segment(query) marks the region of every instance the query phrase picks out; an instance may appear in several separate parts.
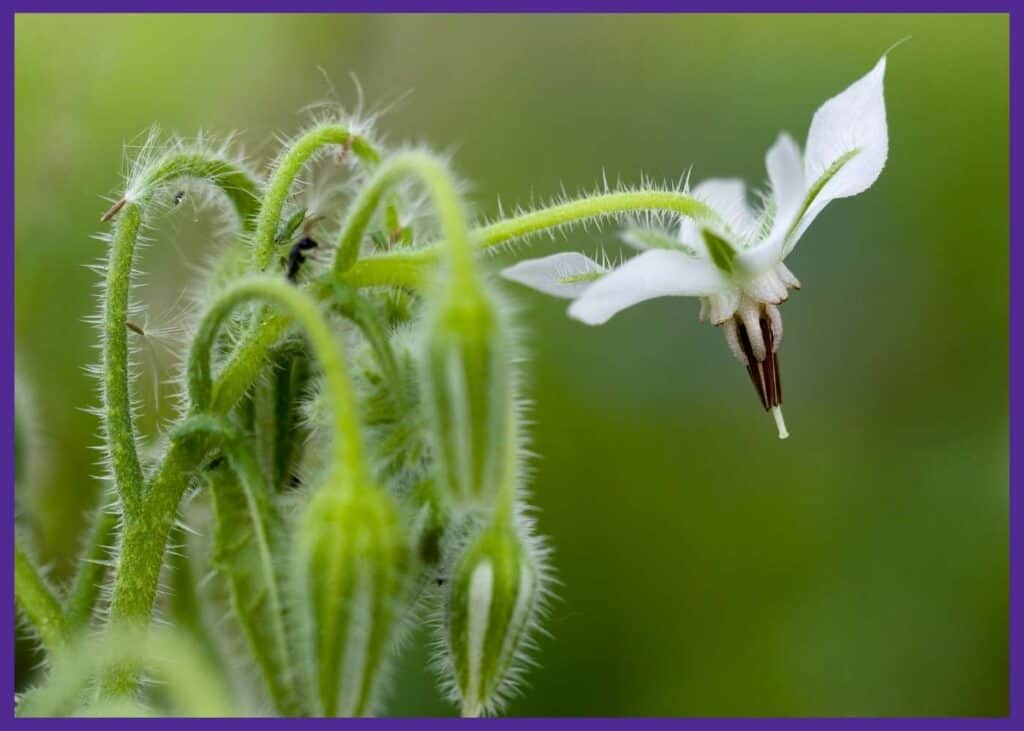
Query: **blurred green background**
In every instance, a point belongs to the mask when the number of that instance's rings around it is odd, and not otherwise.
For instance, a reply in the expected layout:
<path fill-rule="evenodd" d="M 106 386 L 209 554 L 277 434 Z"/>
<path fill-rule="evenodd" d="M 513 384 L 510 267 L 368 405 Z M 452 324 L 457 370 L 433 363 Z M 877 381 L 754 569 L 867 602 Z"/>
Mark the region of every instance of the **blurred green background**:
<path fill-rule="evenodd" d="M 82 411 L 98 399 L 81 366 L 96 360 L 93 331 L 81 319 L 94 311 L 94 275 L 83 267 L 104 252 L 91 237 L 122 170 L 122 148 L 154 122 L 183 134 L 237 130 L 258 162 L 273 155 L 272 132 L 294 132 L 305 121 L 301 107 L 331 95 L 329 77 L 342 101 L 356 98 L 349 74 L 357 75 L 372 108 L 403 98 L 381 121 L 391 140 L 410 138 L 452 151 L 480 215 L 493 214 L 499 194 L 506 207 L 611 179 L 676 178 L 692 164 L 694 179 L 724 175 L 764 181 L 763 153 L 781 128 L 802 140 L 816 106 L 866 72 L 892 42 L 913 36 L 890 57 L 886 90 L 891 146 L 888 168 L 868 194 L 829 206 L 788 261 L 805 285 L 784 308 L 786 339 L 782 357 L 791 440 L 782 443 L 717 331 L 697 322 L 697 303 L 677 298 L 646 303 L 593 330 L 564 317 L 564 303 L 516 289 L 528 335 L 540 528 L 554 544 L 560 585 L 529 691 L 509 711 L 537 715 L 755 715 L 1004 714 L 1008 712 L 1008 28 L 1006 16 L 76 16 L 19 16 L 16 20 L 16 317 L 19 372 L 35 392 L 40 476 L 20 501 L 23 524 L 58 578 L 71 570 L 85 512 L 98 500 L 96 419 Z M 141 296 L 158 324 L 202 258 L 191 216 L 174 214 L 141 264 L 151 275 Z M 396 685 L 397 711 L 406 714 L 446 714 L 419 649 L 403 666 Z M 571 247 L 590 252 L 615 236 L 576 232 L 563 244 L 536 244 L 531 255 Z M 173 356 L 155 353 L 155 367 L 170 368 Z"/>

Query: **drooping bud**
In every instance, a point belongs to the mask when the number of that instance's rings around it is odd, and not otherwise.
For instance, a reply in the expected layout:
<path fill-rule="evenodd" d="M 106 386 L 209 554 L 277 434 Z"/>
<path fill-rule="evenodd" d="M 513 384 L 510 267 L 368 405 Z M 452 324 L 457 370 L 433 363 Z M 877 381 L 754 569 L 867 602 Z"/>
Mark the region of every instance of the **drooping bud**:
<path fill-rule="evenodd" d="M 514 689 L 522 670 L 519 664 L 528 645 L 528 635 L 536 622 L 543 575 L 543 555 L 530 539 L 526 540 L 507 517 L 496 516 L 496 520 L 483 530 L 465 551 L 454 573 L 446 606 L 446 639 L 453 684 L 465 716 L 476 716 L 496 710 Z"/>
<path fill-rule="evenodd" d="M 329 484 L 318 489 L 307 507 L 297 535 L 295 575 L 297 579 L 295 603 L 301 613 L 302 641 L 310 674 L 311 705 L 323 716 L 363 716 L 371 712 L 404 597 L 408 555 L 397 512 L 390 497 L 377 488 L 335 489 Z"/>
<path fill-rule="evenodd" d="M 453 507 L 461 510 L 491 506 L 499 490 L 507 461 L 509 418 L 511 407 L 511 379 L 504 324 L 494 303 L 483 290 L 463 287 L 449 293 L 435 310 L 427 330 L 424 383 L 435 448 L 439 489 Z"/>

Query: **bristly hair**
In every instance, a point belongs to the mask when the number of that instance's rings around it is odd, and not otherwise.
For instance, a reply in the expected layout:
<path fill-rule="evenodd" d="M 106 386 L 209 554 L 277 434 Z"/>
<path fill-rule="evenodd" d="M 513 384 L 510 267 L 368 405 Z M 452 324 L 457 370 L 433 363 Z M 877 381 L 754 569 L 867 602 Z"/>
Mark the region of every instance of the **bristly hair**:
<path fill-rule="evenodd" d="M 536 239 L 547 238 L 553 241 L 565 240 L 571 231 L 579 230 L 586 232 L 609 225 L 632 226 L 677 231 L 684 217 L 679 214 L 659 209 L 640 211 L 618 211 L 603 213 L 587 218 L 567 222 L 515 237 L 489 248 L 491 252 L 516 252 Z M 682 194 L 690 194 L 690 170 L 677 180 L 659 183 L 642 173 L 638 184 L 627 184 L 618 179 L 613 185 L 602 172 L 602 181 L 591 190 L 570 194 L 563 187 L 560 193 L 545 199 L 537 200 L 531 199 L 527 205 L 517 205 L 510 210 L 506 209 L 502 201 L 497 199 L 497 215 L 484 218 L 479 224 L 481 228 L 497 223 L 508 217 L 524 216 L 545 208 L 573 203 L 596 196 L 617 193 L 653 193 L 664 192 Z"/>

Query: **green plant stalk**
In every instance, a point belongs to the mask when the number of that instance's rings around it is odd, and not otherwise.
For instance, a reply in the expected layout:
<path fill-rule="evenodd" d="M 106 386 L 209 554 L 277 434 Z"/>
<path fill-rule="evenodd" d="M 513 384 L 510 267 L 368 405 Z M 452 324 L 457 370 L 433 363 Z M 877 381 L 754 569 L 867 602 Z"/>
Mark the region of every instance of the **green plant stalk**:
<path fill-rule="evenodd" d="M 256 268 L 261 271 L 266 270 L 273 259 L 276 237 L 283 208 L 296 178 L 304 165 L 314 153 L 326 145 L 343 145 L 368 165 L 374 165 L 379 159 L 379 154 L 367 139 L 355 134 L 345 127 L 333 123 L 314 127 L 299 138 L 280 159 L 267 186 L 256 225 L 254 240 L 254 257 Z"/>
<path fill-rule="evenodd" d="M 151 614 L 168 535 L 163 523 L 172 520 L 178 502 L 187 488 L 192 471 L 202 458 L 216 447 L 217 441 L 207 436 L 190 441 L 180 441 L 172 443 L 151 479 L 147 494 L 165 495 L 167 499 L 152 507 L 154 525 L 159 529 L 156 533 L 147 533 L 144 527 L 122 536 L 121 556 L 128 547 L 134 552 L 130 564 L 119 564 L 114 581 L 110 617 L 110 623 L 146 623 Z M 212 410 L 216 413 L 226 413 L 237 404 L 257 376 L 270 348 L 286 330 L 287 318 L 275 314 L 237 348 L 215 384 Z M 121 671 L 119 678 L 110 678 L 104 687 L 107 692 L 123 692 L 131 687 L 132 679 Z M 166 516 L 168 502 L 174 503 Z"/>
<path fill-rule="evenodd" d="M 714 212 L 702 203 L 688 195 L 674 191 L 649 190 L 608 193 L 585 197 L 529 212 L 474 229 L 469 237 L 475 246 L 486 250 L 515 239 L 525 237 L 544 231 L 589 220 L 610 218 L 625 213 L 644 211 L 666 211 L 696 218 L 715 218 Z M 412 252 L 399 252 L 363 258 L 339 275 L 341 280 L 355 287 L 388 286 L 423 287 L 426 272 L 438 262 L 447 242 L 439 241 Z"/>
<path fill-rule="evenodd" d="M 194 152 L 174 152 L 160 158 L 144 171 L 126 194 L 103 218 L 118 215 L 111 244 L 106 276 L 103 321 L 103 391 L 105 410 L 104 429 L 108 454 L 118 494 L 128 516 L 138 510 L 145 483 L 138 455 L 132 414 L 127 336 L 128 313 L 135 248 L 143 221 L 145 208 L 159 189 L 174 180 L 185 177 L 203 180 L 219 188 L 232 203 L 244 225 L 249 219 L 257 201 L 258 183 L 231 161 Z"/>
<path fill-rule="evenodd" d="M 179 179 L 188 178 L 203 181 L 219 189 L 231 203 L 239 217 L 243 229 L 251 230 L 253 216 L 258 208 L 261 183 L 231 159 L 199 151 L 177 151 L 173 150 L 152 163 L 139 178 L 138 190 L 127 193 L 126 197 L 132 203 L 132 196 L 136 196 L 135 202 L 147 204 L 157 190 Z"/>
<path fill-rule="evenodd" d="M 127 336 L 128 311 L 134 251 L 142 221 L 142 205 L 128 202 L 120 211 L 111 245 L 105 290 L 103 329 L 103 390 L 106 409 L 104 423 L 108 455 L 118 493 L 126 512 L 134 512 L 138 507 L 144 486 L 144 480 L 136 446 L 131 402 Z"/>
<path fill-rule="evenodd" d="M 67 637 L 67 625 L 65 615 L 57 598 L 21 545 L 20 541 L 15 541 L 15 594 L 17 605 L 38 635 L 45 649 L 51 656 L 65 644 Z"/>
<path fill-rule="evenodd" d="M 304 429 L 300 424 L 299 403 L 309 382 L 309 364 L 304 350 L 296 349 L 283 354 L 275 365 L 273 394 L 274 402 L 271 484 L 273 489 L 283 490 L 288 487 L 296 465 L 301 458 Z"/>
<path fill-rule="evenodd" d="M 101 589 L 102 583 L 107 572 L 107 565 L 119 520 L 119 516 L 100 507 L 95 516 L 88 541 L 79 559 L 79 568 L 67 598 L 65 610 L 67 615 L 69 633 L 74 634 L 88 625 L 92 617 Z"/>
<path fill-rule="evenodd" d="M 365 481 L 366 468 L 359 428 L 359 419 L 354 392 L 344 362 L 344 357 L 314 299 L 279 278 L 258 275 L 240 281 L 221 294 L 202 320 L 190 354 L 188 375 L 189 389 L 193 408 L 200 412 L 208 411 L 212 405 L 211 350 L 219 328 L 234 308 L 246 302 L 255 300 L 273 304 L 281 308 L 304 329 L 312 352 L 319 361 L 334 419 L 333 440 L 334 463 L 341 469 L 340 481 L 349 485 Z"/>
<path fill-rule="evenodd" d="M 145 626 L 149 621 L 156 595 L 165 550 L 180 499 L 188 485 L 190 473 L 203 453 L 199 445 L 182 442 L 169 450 L 162 468 L 150 483 L 139 512 L 132 517 L 126 516 L 119 548 L 119 561 L 114 583 L 109 616 L 109 625 L 132 626 Z M 110 667 L 100 686 L 100 694 L 104 696 L 116 696 L 128 693 L 134 688 L 136 667 L 117 664 Z M 209 448 L 209 443 L 201 447 Z"/>
<path fill-rule="evenodd" d="M 118 217 L 109 253 L 102 325 L 103 335 L 105 430 L 107 450 L 124 513 L 124 526 L 110 612 L 111 621 L 145 622 L 151 612 L 168 532 L 188 478 L 183 473 L 190 461 L 184 451 L 168 454 L 171 470 L 159 472 L 147 487 L 144 482 L 135 442 L 131 400 L 126 327 L 135 247 L 143 221 L 144 209 L 158 190 L 180 178 L 196 178 L 219 188 L 233 205 L 244 227 L 248 226 L 258 201 L 259 183 L 230 160 L 193 151 L 172 151 L 153 162 L 130 184 L 125 196 L 103 218 Z M 132 668 L 117 668 L 102 682 L 102 690 L 121 693 L 132 686 Z"/>
<path fill-rule="evenodd" d="M 281 580 L 275 567 L 275 544 L 280 543 L 281 519 L 274 509 L 271 492 L 252 451 L 228 423 L 219 418 L 202 415 L 190 418 L 174 431 L 177 438 L 204 432 L 220 436 L 237 481 L 220 479 L 215 475 L 210 479 L 217 521 L 215 545 L 217 567 L 228 580 L 235 615 L 249 644 L 251 652 L 262 672 L 269 693 L 278 711 L 286 715 L 300 715 L 301 710 L 294 682 L 296 675 L 284 622 Z M 248 562 L 245 548 L 251 538 L 256 540 L 255 566 Z"/>
<path fill-rule="evenodd" d="M 458 281 L 472 274 L 473 252 L 469 242 L 468 229 L 462 205 L 450 175 L 443 163 L 434 156 L 424 152 L 404 152 L 387 159 L 382 163 L 352 205 L 339 237 L 334 265 L 335 276 L 340 277 L 357 262 L 366 229 L 383 196 L 398 183 L 409 177 L 418 178 L 426 186 L 439 216 L 442 228 L 447 239 L 445 248 L 449 254 L 454 279 Z"/>
<path fill-rule="evenodd" d="M 401 401 L 402 395 L 397 362 L 389 340 L 387 331 L 382 319 L 372 304 L 353 290 L 335 282 L 334 289 L 334 303 L 338 311 L 357 326 L 369 343 L 382 372 L 394 390 L 397 398 Z"/>

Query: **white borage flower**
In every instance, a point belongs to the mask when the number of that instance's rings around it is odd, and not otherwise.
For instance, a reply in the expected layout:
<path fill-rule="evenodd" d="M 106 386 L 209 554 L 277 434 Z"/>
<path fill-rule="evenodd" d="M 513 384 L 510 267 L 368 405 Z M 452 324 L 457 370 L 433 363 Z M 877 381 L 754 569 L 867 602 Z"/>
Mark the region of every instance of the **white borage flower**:
<path fill-rule="evenodd" d="M 804 154 L 790 135 L 782 132 L 765 156 L 771 192 L 762 211 L 756 214 L 748 204 L 742 179 L 710 179 L 694 187 L 691 196 L 707 205 L 714 215 L 683 219 L 676 237 L 645 230 L 627 232 L 624 239 L 642 252 L 611 271 L 579 253 L 564 253 L 519 263 L 503 271 L 503 276 L 551 295 L 573 299 L 569 315 L 589 325 L 602 324 L 617 313 L 640 302 L 662 296 L 693 296 L 701 299 L 701 318 L 723 327 L 730 350 L 748 370 L 763 406 L 775 416 L 780 438 L 788 437 L 781 409 L 782 398 L 777 353 L 782 337 L 782 322 L 778 307 L 800 283 L 783 262 L 806 229 L 830 201 L 859 194 L 869 188 L 879 176 L 887 158 L 888 140 L 883 91 L 885 55 L 872 70 L 841 93 L 825 102 L 812 118 Z"/>

